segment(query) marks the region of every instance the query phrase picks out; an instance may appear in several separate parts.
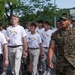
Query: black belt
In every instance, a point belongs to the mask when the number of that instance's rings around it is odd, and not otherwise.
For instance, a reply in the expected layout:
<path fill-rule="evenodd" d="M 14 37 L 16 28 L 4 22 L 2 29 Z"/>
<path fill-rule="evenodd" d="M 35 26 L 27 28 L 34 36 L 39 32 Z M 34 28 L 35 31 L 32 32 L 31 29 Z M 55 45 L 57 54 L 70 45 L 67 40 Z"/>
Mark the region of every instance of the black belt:
<path fill-rule="evenodd" d="M 17 45 L 15 46 L 9 46 L 7 47 L 15 48 L 20 46 L 24 46 L 22 45 Z"/>
<path fill-rule="evenodd" d="M 44 47 L 42 48 L 48 49 L 48 47 Z"/>
<path fill-rule="evenodd" d="M 0 57 L 4 55 L 2 54 L 0 54 Z"/>
<path fill-rule="evenodd" d="M 40 49 L 38 48 L 27 48 L 30 49 Z"/>

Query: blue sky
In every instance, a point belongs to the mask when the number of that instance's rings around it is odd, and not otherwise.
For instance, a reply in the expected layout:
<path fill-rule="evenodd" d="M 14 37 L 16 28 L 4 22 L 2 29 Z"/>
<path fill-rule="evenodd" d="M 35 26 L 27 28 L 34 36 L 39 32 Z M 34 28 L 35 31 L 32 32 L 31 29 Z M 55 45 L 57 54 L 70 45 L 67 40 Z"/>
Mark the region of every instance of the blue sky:
<path fill-rule="evenodd" d="M 56 4 L 58 8 L 70 8 L 75 7 L 75 0 L 56 0 Z M 51 0 L 52 3 L 54 3 L 54 0 Z"/>

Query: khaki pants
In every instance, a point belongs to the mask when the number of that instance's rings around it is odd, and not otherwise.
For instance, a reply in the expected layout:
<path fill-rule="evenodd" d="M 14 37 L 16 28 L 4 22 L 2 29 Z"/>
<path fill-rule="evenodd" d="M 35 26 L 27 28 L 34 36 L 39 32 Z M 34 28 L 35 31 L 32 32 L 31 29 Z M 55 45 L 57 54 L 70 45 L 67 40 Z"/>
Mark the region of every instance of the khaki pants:
<path fill-rule="evenodd" d="M 8 47 L 9 57 L 9 61 L 11 66 L 11 70 L 13 74 L 14 75 L 19 75 L 20 68 L 21 64 L 21 60 L 23 48 L 22 46 L 18 46 L 20 47 L 12 48 Z"/>
<path fill-rule="evenodd" d="M 36 75 L 37 73 L 38 59 L 39 61 L 40 50 L 38 49 L 34 50 L 36 49 L 29 49 L 29 53 L 32 64 L 32 75 Z"/>
<path fill-rule="evenodd" d="M 42 59 L 43 71 L 46 71 L 48 68 L 48 56 L 47 58 L 48 52 L 48 48 L 43 48 L 44 52 L 44 58 Z M 40 66 L 41 66 L 41 65 L 40 64 Z"/>

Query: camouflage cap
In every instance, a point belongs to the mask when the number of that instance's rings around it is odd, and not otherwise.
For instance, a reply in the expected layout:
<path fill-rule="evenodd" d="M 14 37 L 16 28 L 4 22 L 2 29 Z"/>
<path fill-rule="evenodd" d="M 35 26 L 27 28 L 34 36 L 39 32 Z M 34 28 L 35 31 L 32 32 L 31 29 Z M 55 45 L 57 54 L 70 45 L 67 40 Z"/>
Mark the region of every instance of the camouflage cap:
<path fill-rule="evenodd" d="M 61 17 L 60 19 L 62 22 L 62 20 L 66 21 L 67 20 L 71 20 L 69 18 L 65 17 Z"/>

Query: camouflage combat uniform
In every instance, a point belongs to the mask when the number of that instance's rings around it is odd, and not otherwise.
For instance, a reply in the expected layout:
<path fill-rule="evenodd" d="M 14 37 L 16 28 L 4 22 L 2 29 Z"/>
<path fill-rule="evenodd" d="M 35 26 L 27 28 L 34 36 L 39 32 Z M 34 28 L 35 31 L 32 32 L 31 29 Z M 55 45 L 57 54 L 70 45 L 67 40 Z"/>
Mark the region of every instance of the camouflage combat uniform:
<path fill-rule="evenodd" d="M 61 29 L 57 30 L 54 34 L 53 32 L 52 37 L 51 43 L 55 44 L 58 51 L 58 53 L 56 63 L 56 75 L 75 75 L 75 30 L 74 29 L 66 30 Z"/>

